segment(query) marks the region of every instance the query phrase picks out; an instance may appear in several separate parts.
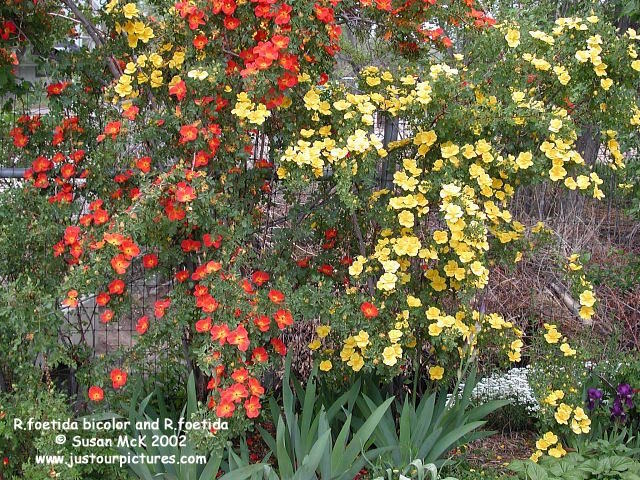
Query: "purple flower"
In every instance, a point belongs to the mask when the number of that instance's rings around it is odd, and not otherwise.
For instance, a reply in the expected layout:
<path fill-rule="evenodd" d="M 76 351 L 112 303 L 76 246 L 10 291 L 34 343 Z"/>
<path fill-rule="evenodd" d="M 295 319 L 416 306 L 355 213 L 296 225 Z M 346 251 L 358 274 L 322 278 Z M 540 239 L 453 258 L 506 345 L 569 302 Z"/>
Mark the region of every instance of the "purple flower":
<path fill-rule="evenodd" d="M 611 408 L 611 417 L 625 422 L 626 416 L 626 411 L 633 408 L 634 404 L 632 399 L 634 394 L 634 391 L 630 385 L 625 383 L 626 384 L 619 384 L 616 390 L 616 396 L 612 407 Z"/>
<path fill-rule="evenodd" d="M 630 398 L 633 396 L 633 390 L 629 384 L 619 384 L 617 388 L 617 392 L 619 396 Z"/>
<path fill-rule="evenodd" d="M 623 422 L 626 416 L 622 403 L 619 398 L 616 398 L 611 409 L 611 414 L 612 418 L 615 418 Z"/>
<path fill-rule="evenodd" d="M 589 388 L 587 392 L 588 398 L 591 400 L 601 400 L 603 396 L 603 392 L 599 389 L 595 388 Z"/>
<path fill-rule="evenodd" d="M 602 399 L 603 395 L 602 391 L 596 388 L 589 388 L 587 391 L 587 395 L 588 399 L 587 403 L 587 407 L 590 411 L 596 408 Z"/>

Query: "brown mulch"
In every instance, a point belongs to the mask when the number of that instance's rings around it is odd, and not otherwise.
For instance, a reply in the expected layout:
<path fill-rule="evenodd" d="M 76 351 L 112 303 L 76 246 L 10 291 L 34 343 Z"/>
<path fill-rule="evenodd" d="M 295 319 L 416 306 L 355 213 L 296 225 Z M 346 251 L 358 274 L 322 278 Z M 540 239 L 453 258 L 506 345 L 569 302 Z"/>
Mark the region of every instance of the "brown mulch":
<path fill-rule="evenodd" d="M 460 453 L 468 460 L 469 464 L 483 469 L 490 468 L 503 471 L 510 462 L 517 459 L 528 459 L 535 449 L 536 432 L 506 432 L 497 434 L 487 438 L 475 441 L 460 449 Z"/>

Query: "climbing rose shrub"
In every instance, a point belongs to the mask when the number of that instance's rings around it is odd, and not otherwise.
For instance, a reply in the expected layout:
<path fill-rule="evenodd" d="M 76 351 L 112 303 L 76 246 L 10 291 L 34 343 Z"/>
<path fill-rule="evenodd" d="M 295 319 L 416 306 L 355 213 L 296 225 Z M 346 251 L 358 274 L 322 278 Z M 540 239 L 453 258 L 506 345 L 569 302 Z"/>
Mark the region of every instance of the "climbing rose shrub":
<path fill-rule="evenodd" d="M 561 19 L 551 33 L 513 23 L 497 24 L 470 2 L 297 2 L 227 1 L 135 4 L 112 0 L 95 16 L 111 35 L 97 50 L 103 63 L 61 64 L 56 81 L 47 86 L 50 114 L 21 117 L 12 133 L 13 156 L 29 159 L 28 190 L 64 210 L 65 231 L 52 247 L 53 258 L 69 265 L 59 294 L 63 306 L 76 310 L 87 295 L 95 295 L 100 320 L 108 326 L 131 315 L 133 300 L 125 282 L 134 272 L 172 284 L 149 311 L 136 318 L 137 346 L 98 363 L 85 360 L 80 369 L 93 403 L 119 398 L 152 352 L 170 352 L 177 368 L 185 363 L 197 366 L 210 413 L 231 420 L 231 432 L 248 427 L 259 414 L 266 387 L 260 381 L 289 347 L 282 334 L 297 324 L 315 322 L 309 344 L 321 371 L 339 380 L 374 371 L 391 379 L 412 366 L 416 381 L 424 374 L 435 383 L 452 377 L 482 349 L 501 350 L 509 363 L 522 361 L 524 334 L 498 312 L 486 312 L 482 299 L 494 263 L 519 261 L 536 230 L 513 219 L 507 205 L 518 187 L 547 180 L 596 198 L 602 198 L 601 180 L 577 150 L 576 142 L 584 124 L 597 124 L 606 141 L 611 168 L 624 169 L 623 156 L 640 121 L 636 99 L 638 64 L 633 30 L 620 35 L 596 17 Z M 369 29 L 372 22 L 380 26 L 373 31 L 399 59 L 395 68 L 368 67 L 359 72 L 356 86 L 331 79 L 344 21 Z M 385 143 L 371 131 L 378 116 L 405 124 L 403 138 Z M 444 31 L 450 27 L 469 37 L 469 51 L 455 53 Z M 592 318 L 596 304 L 589 285 L 583 285 L 581 316 Z"/>
<path fill-rule="evenodd" d="M 291 188 L 301 188 L 312 179 L 327 179 L 334 187 L 337 205 L 354 219 L 354 228 L 366 232 L 366 241 L 352 247 L 357 253 L 349 269 L 349 286 L 344 293 L 362 302 L 364 318 L 356 314 L 343 319 L 353 326 L 337 331 L 331 322 L 317 330 L 319 335 L 310 345 L 321 360 L 321 369 L 330 370 L 336 362 L 357 371 L 386 366 L 393 368 L 415 355 L 415 344 L 431 346 L 427 354 L 430 378 L 440 380 L 480 346 L 499 345 L 512 363 L 521 361 L 522 333 L 498 314 L 484 312 L 482 297 L 492 264 L 499 255 L 512 262 L 520 261 L 530 236 L 541 232 L 543 225 L 527 227 L 514 219 L 507 207 L 517 188 L 548 180 L 564 188 L 598 199 L 603 199 L 602 180 L 577 149 L 576 142 L 584 124 L 595 124 L 607 149 L 604 161 L 613 170 L 624 170 L 623 149 L 632 145 L 639 121 L 636 90 L 640 66 L 635 48 L 637 35 L 632 29 L 620 36 L 595 15 L 587 18 L 561 18 L 551 32 L 524 29 L 514 23 L 502 24 L 484 33 L 479 45 L 491 44 L 503 67 L 487 64 L 485 55 L 457 55 L 455 64 L 435 63 L 419 73 L 409 71 L 394 73 L 371 66 L 360 73 L 358 94 L 337 83 L 324 88 L 312 87 L 303 98 L 308 114 L 297 140 L 285 148 L 277 174 Z M 566 268 L 579 301 L 579 316 L 586 321 L 592 320 L 597 302 L 591 285 L 582 274 L 577 253 L 568 257 Z M 590 420 L 581 405 L 551 402 L 553 417 L 564 435 L 589 433 Z M 373 111 L 407 122 L 407 137 L 384 146 L 371 131 Z M 559 356 L 570 357 L 577 354 L 554 324 L 541 328 L 546 343 L 557 345 Z M 545 451 L 556 457 L 565 454 L 561 441 L 551 431 L 539 443 L 535 460 Z M 384 185 L 376 185 L 381 164 L 391 165 L 392 178 Z"/>
<path fill-rule="evenodd" d="M 46 86 L 48 114 L 20 116 L 10 132 L 9 158 L 29 164 L 26 192 L 46 198 L 66 225 L 52 248 L 52 264 L 68 266 L 58 297 L 81 337 L 88 326 L 80 313 L 89 296 L 94 299 L 97 316 L 107 330 L 117 328 L 117 322 L 135 322 L 136 346 L 94 360 L 86 350 L 74 351 L 73 362 L 90 403 L 118 402 L 158 354 L 166 355 L 168 372 L 179 372 L 184 364 L 197 367 L 199 384 L 212 414 L 232 421 L 231 431 L 242 431 L 260 412 L 265 390 L 261 380 L 288 348 L 281 335 L 288 327 L 331 310 L 331 302 L 341 285 L 333 280 L 347 271 L 348 257 L 333 263 L 334 254 L 345 251 L 344 232 L 325 228 L 327 262 L 306 258 L 294 247 L 308 248 L 307 231 L 296 227 L 297 214 L 283 217 L 273 206 L 283 187 L 273 173 L 278 153 L 298 132 L 297 120 L 306 110 L 300 100 L 311 84 L 326 85 L 333 68 L 344 21 L 364 30 L 377 23 L 376 34 L 394 53 L 407 59 L 452 47 L 443 27 L 454 25 L 479 30 L 491 26 L 492 20 L 468 2 L 408 2 L 401 6 L 383 2 L 148 2 L 139 4 L 114 0 L 99 11 L 85 11 L 80 20 L 96 44 L 92 51 L 60 52 L 53 81 Z M 137 292 L 130 291 L 129 279 L 140 277 L 161 283 L 152 308 L 138 314 Z M 102 26 L 96 32 L 86 22 Z M 51 328 L 63 323 L 56 317 Z"/>

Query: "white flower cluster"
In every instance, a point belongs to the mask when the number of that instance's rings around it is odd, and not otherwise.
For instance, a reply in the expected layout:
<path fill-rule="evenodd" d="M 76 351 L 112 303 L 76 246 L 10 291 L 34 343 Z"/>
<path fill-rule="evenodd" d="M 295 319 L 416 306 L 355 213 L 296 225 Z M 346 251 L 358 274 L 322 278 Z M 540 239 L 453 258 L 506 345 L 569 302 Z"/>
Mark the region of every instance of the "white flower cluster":
<path fill-rule="evenodd" d="M 523 368 L 513 368 L 505 373 L 498 373 L 490 376 L 479 381 L 472 393 L 472 400 L 482 403 L 498 399 L 512 399 L 514 404 L 521 405 L 525 408 L 528 413 L 533 414 L 539 409 L 539 405 L 528 381 L 530 370 L 528 366 Z"/>

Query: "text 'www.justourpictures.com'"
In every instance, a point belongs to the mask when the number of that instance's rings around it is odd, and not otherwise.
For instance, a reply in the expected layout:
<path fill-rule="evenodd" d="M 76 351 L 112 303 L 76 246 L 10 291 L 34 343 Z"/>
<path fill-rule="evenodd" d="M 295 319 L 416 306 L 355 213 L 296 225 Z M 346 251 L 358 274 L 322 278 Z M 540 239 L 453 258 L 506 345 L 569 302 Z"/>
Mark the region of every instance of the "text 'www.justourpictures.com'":
<path fill-rule="evenodd" d="M 84 455 L 37 455 L 35 458 L 37 464 L 54 466 L 57 465 L 64 465 L 70 468 L 76 465 L 100 464 L 105 465 L 118 465 L 122 467 L 129 465 L 154 464 L 177 465 L 206 464 L 206 456 L 202 455 L 186 455 L 182 456 L 170 455 L 146 455 L 142 454 L 122 455 L 109 455 L 88 454 Z"/>

